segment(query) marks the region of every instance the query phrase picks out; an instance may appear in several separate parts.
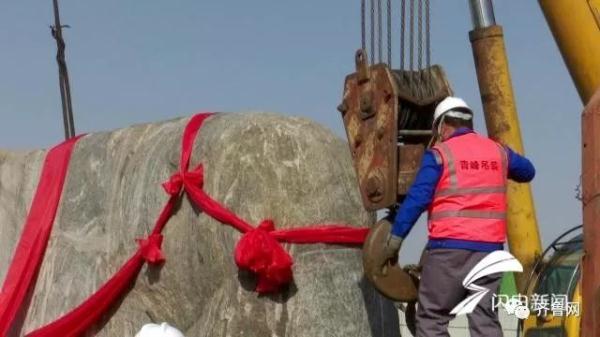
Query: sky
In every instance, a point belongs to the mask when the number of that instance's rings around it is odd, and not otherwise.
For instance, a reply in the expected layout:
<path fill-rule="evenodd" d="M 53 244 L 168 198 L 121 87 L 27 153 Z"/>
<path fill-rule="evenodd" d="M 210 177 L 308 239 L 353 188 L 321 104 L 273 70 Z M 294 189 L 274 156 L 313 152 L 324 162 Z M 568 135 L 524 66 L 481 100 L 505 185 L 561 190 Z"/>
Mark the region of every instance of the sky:
<path fill-rule="evenodd" d="M 336 108 L 341 99 L 344 77 L 354 71 L 353 54 L 360 45 L 360 1 L 336 0 L 175 1 L 144 1 L 122 0 L 87 1 L 61 0 L 61 20 L 72 28 L 64 30 L 77 133 L 108 130 L 189 115 L 199 111 L 270 111 L 309 118 L 323 124 L 341 137 L 345 137 L 341 118 Z M 583 107 L 536 1 L 495 0 L 496 21 L 503 26 L 526 153 L 537 167 L 537 176 L 532 184 L 540 229 L 545 246 L 563 231 L 581 223 L 581 206 L 575 197 L 580 174 L 580 115 Z M 0 1 L 0 118 L 0 149 L 46 148 L 63 140 L 63 129 L 55 54 L 56 46 L 48 27 L 53 21 L 51 0 Z M 486 133 L 468 34 L 471 26 L 467 0 L 431 0 L 432 61 L 443 66 L 457 96 L 463 97 L 477 111 L 476 130 Z M 408 261 L 416 259 L 427 238 L 424 222 L 420 220 L 403 250 Z M 398 65 L 398 43 L 394 47 L 394 63 Z M 393 0 L 396 12 L 399 1 Z"/>

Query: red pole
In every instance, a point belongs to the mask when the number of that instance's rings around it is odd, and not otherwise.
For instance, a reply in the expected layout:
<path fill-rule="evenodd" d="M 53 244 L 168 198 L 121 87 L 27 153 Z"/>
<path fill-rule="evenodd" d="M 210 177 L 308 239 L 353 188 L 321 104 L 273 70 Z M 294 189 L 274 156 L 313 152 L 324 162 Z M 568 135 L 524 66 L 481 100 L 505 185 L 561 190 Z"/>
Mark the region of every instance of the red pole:
<path fill-rule="evenodd" d="M 595 337 L 600 336 L 600 87 L 591 98 L 582 114 L 582 174 L 584 246 L 582 289 L 582 312 L 581 337 Z"/>

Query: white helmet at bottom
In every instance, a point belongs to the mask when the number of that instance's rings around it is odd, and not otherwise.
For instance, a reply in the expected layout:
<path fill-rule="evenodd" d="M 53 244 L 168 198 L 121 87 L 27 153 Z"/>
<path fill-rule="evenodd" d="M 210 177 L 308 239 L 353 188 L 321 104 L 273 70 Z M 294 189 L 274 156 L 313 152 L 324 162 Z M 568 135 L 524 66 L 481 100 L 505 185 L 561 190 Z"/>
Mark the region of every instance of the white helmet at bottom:
<path fill-rule="evenodd" d="M 466 120 L 471 120 L 473 116 L 473 113 L 471 109 L 463 99 L 457 97 L 449 96 L 442 100 L 436 107 L 433 120 L 433 125 L 435 125 L 442 116 L 446 116 L 453 117 Z"/>
<path fill-rule="evenodd" d="M 147 324 L 143 326 L 141 330 L 137 333 L 135 337 L 185 337 L 182 332 L 166 323 L 159 324 Z"/>

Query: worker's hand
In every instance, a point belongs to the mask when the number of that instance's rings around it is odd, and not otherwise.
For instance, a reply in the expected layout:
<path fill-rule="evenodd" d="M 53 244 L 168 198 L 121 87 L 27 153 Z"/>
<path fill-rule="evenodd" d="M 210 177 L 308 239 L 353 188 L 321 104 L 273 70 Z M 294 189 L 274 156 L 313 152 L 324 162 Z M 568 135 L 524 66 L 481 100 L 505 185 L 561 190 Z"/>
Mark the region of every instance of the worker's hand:
<path fill-rule="evenodd" d="M 387 238 L 385 244 L 383 248 L 383 257 L 381 269 L 382 275 L 387 275 L 387 268 L 391 259 L 395 264 L 398 256 L 398 252 L 401 247 L 403 240 L 403 238 L 390 233 Z"/>
<path fill-rule="evenodd" d="M 418 280 L 419 278 L 420 280 L 420 274 L 422 270 L 422 266 L 415 264 L 410 264 L 403 266 L 403 270 L 409 274 L 409 275 Z"/>

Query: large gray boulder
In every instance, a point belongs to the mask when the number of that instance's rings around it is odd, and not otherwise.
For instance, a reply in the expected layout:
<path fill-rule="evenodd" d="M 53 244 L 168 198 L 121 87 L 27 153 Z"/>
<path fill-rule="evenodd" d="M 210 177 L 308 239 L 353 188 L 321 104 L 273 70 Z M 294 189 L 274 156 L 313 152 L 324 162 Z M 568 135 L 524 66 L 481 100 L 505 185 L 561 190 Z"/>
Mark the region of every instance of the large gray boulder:
<path fill-rule="evenodd" d="M 186 198 L 167 226 L 163 246 L 167 261 L 163 267 L 144 267 L 135 285 L 107 322 L 97 328 L 97 336 L 132 336 L 145 323 L 166 321 L 179 328 L 189 336 L 295 336 L 398 336 L 397 314 L 391 303 L 381 298 L 363 279 L 360 248 L 319 244 L 285 245 L 295 260 L 293 285 L 277 295 L 258 296 L 253 290 L 253 277 L 239 272 L 233 261 L 233 249 L 241 234 L 232 228 L 221 224 L 195 209 Z M 182 131 L 188 118 L 153 124 L 141 125 L 111 132 L 90 134 L 79 141 L 74 151 L 53 231 L 21 335 L 53 320 L 82 302 L 116 271 L 136 249 L 136 239 L 148 233 L 168 197 L 159 185 L 177 169 Z M 370 226 L 374 216 L 363 209 L 347 145 L 329 131 L 307 120 L 260 113 L 216 114 L 205 123 L 197 139 L 191 167 L 202 161 L 205 167 L 204 191 L 254 225 L 266 218 L 273 219 L 279 229 L 325 222 L 339 222 L 357 226 Z M 0 280 L 4 278 L 37 184 L 45 150 L 22 153 L 0 152 Z"/>

